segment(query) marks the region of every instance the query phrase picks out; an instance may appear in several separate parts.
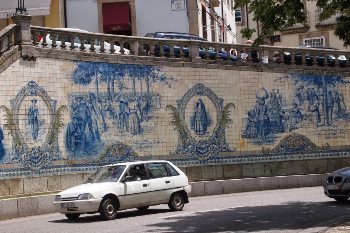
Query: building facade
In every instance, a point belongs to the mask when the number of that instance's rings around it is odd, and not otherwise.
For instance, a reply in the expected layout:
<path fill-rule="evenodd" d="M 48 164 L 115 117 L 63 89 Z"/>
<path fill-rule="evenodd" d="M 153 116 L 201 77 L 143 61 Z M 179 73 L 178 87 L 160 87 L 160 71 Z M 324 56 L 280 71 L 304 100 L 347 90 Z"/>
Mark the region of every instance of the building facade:
<path fill-rule="evenodd" d="M 29 1 L 24 1 L 24 6 L 29 14 L 33 16 L 32 19 L 32 25 L 39 26 L 53 27 L 55 28 L 64 27 L 64 0 L 33 0 Z M 5 0 L 0 0 L 0 30 L 12 23 L 13 23 L 9 17 L 8 19 L 8 14 L 15 13 L 17 7 L 17 1 L 11 0 L 13 1 Z"/>
<path fill-rule="evenodd" d="M 85 0 L 53 0 L 51 4 L 58 3 L 55 12 L 59 12 L 60 16 L 55 18 L 57 22 L 65 21 L 60 23 L 60 27 L 77 28 L 93 32 L 124 35 L 144 36 L 148 33 L 160 31 L 190 33 L 198 35 L 205 38 L 209 41 L 234 43 L 236 35 L 234 17 L 233 0 L 197 0 L 195 1 L 183 0 Z M 83 14 L 75 14 L 80 11 L 86 12 Z M 89 14 L 89 18 L 84 16 Z"/>
<path fill-rule="evenodd" d="M 316 1 L 304 1 L 305 9 L 307 13 L 307 21 L 303 24 L 296 24 L 286 30 L 279 32 L 277 32 L 265 43 L 278 46 L 296 47 L 302 45 L 325 46 L 340 49 L 347 49 L 343 46 L 343 42 L 337 38 L 334 34 L 336 23 L 336 15 L 326 20 L 322 21 L 318 18 L 321 11 L 321 9 L 316 6 Z M 251 39 L 253 40 L 259 36 L 261 25 L 262 24 L 253 20 L 253 14 L 249 14 L 249 6 L 245 6 L 236 10 L 236 15 L 235 19 L 237 28 L 237 43 L 244 43 L 247 39 L 242 37 L 240 30 L 247 27 L 255 30 Z"/>

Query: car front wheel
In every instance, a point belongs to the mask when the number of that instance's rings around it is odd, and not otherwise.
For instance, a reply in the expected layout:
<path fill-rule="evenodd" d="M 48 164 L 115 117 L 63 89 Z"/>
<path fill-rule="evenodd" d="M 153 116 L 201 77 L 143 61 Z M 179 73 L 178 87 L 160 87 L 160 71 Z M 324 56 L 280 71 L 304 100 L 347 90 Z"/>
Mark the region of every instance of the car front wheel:
<path fill-rule="evenodd" d="M 78 220 L 78 219 L 80 215 L 81 214 L 70 213 L 69 214 L 65 214 L 66 218 L 69 220 L 73 221 Z"/>
<path fill-rule="evenodd" d="M 108 198 L 102 202 L 100 209 L 100 213 L 101 217 L 105 220 L 112 220 L 116 218 L 118 209 L 117 206 L 117 204 L 115 200 Z"/>
<path fill-rule="evenodd" d="M 175 211 L 179 211 L 183 209 L 185 202 L 183 194 L 179 193 L 173 193 L 169 201 L 168 205 L 170 209 L 170 210 Z"/>
<path fill-rule="evenodd" d="M 349 197 L 334 197 L 335 200 L 339 202 L 343 202 L 347 201 Z"/>

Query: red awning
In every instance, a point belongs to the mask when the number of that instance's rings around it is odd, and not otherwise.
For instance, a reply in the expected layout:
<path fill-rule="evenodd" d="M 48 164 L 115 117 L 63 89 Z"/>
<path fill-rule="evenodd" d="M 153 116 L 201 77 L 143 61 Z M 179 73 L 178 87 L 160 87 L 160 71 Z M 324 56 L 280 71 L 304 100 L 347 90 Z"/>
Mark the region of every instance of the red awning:
<path fill-rule="evenodd" d="M 129 2 L 124 2 L 120 3 L 103 3 L 102 5 L 103 21 L 103 28 L 104 32 L 110 32 L 127 31 L 131 30 L 130 21 L 130 7 Z"/>

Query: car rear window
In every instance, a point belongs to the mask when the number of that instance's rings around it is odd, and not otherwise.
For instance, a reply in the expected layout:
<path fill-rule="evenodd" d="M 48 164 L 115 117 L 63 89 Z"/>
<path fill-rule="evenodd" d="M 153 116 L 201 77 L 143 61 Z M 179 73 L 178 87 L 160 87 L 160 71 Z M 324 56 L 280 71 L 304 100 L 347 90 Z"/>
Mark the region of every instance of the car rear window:
<path fill-rule="evenodd" d="M 150 178 L 154 178 L 167 177 L 168 175 L 167 169 L 165 167 L 162 163 L 151 163 L 149 164 L 148 165 L 149 172 L 150 174 Z"/>
<path fill-rule="evenodd" d="M 165 163 L 165 165 L 169 172 L 171 176 L 177 176 L 180 174 L 172 167 L 174 166 L 169 165 L 171 164 Z"/>

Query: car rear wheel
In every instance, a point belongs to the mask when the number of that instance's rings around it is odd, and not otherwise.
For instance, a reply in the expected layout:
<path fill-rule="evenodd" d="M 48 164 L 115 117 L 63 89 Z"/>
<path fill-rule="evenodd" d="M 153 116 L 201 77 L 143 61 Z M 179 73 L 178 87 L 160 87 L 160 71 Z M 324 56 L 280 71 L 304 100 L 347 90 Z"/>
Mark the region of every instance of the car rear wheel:
<path fill-rule="evenodd" d="M 137 209 L 141 211 L 145 211 L 150 207 L 148 206 L 144 206 L 142 207 L 138 207 Z"/>
<path fill-rule="evenodd" d="M 112 220 L 116 218 L 118 209 L 116 201 L 112 199 L 108 198 L 104 200 L 103 201 L 100 208 L 100 213 L 101 217 L 105 220 Z"/>
<path fill-rule="evenodd" d="M 334 197 L 335 200 L 339 202 L 343 202 L 347 201 L 349 197 Z"/>
<path fill-rule="evenodd" d="M 179 193 L 173 193 L 169 201 L 168 205 L 170 209 L 170 210 L 175 211 L 179 211 L 183 209 L 185 203 L 184 196 L 183 194 Z"/>
<path fill-rule="evenodd" d="M 73 221 L 78 220 L 78 219 L 80 215 L 81 214 L 70 213 L 69 214 L 65 214 L 66 218 L 69 220 Z"/>

